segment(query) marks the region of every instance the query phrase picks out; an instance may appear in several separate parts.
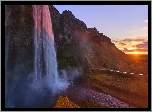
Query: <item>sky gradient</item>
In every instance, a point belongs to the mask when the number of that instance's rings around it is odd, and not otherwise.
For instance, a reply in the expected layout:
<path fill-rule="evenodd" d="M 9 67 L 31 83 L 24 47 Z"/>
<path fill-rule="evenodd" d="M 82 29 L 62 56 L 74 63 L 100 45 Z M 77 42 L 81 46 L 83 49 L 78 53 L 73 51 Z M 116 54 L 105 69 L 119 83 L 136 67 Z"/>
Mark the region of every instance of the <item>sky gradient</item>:
<path fill-rule="evenodd" d="M 88 28 L 92 28 L 94 27 L 101 33 L 102 33 L 110 38 L 111 38 L 112 42 L 121 50 L 126 53 L 138 52 L 143 53 L 147 53 L 148 51 L 148 6 L 146 5 L 54 5 L 54 6 L 60 13 L 60 14 L 65 10 L 70 10 L 76 18 L 77 18 L 82 21 L 86 24 Z"/>

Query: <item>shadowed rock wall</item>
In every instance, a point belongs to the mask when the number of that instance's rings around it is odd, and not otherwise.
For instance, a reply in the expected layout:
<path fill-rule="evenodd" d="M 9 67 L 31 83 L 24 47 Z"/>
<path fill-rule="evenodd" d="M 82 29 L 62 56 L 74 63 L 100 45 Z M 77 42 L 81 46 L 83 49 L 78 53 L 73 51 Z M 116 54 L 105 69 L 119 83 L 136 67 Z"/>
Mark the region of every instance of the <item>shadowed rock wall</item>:
<path fill-rule="evenodd" d="M 33 71 L 34 48 L 33 34 L 34 24 L 32 10 L 32 6 L 26 5 L 6 5 L 5 8 L 5 70 L 7 74 L 7 76 L 12 75 L 18 75 L 16 74 L 22 75 L 26 75 Z"/>

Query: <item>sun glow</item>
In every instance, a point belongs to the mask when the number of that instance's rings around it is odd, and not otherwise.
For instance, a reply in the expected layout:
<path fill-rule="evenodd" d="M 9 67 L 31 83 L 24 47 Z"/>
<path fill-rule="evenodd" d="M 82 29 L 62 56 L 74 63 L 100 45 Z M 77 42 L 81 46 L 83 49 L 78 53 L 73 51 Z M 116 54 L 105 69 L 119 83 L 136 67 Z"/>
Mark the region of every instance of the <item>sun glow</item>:
<path fill-rule="evenodd" d="M 133 51 L 135 52 L 125 52 L 125 54 L 148 54 L 148 52 L 139 52 Z"/>
<path fill-rule="evenodd" d="M 140 52 L 134 51 L 136 52 L 132 52 L 132 54 L 140 54 Z"/>

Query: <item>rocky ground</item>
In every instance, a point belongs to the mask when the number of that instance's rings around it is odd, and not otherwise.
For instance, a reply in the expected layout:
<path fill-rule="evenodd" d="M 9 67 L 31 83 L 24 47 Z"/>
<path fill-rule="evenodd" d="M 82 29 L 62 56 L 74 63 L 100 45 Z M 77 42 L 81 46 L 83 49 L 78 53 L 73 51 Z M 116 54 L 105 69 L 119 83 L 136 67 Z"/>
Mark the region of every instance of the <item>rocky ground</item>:
<path fill-rule="evenodd" d="M 82 87 L 82 88 L 75 85 L 75 87 L 73 88 L 69 88 L 65 93 L 71 99 L 78 103 L 79 105 L 85 108 L 87 105 L 88 104 L 84 105 L 83 106 L 82 102 L 86 102 L 91 101 L 95 103 L 98 103 L 102 106 L 99 108 L 134 108 L 134 107 L 130 105 L 115 98 L 110 95 L 106 94 L 105 93 L 96 91 L 91 89 L 85 88 Z M 103 104 L 106 107 L 102 107 Z M 81 101 L 76 101 L 76 100 L 80 100 Z M 73 97 L 75 98 L 72 98 Z"/>
<path fill-rule="evenodd" d="M 70 87 L 61 93 L 61 95 L 67 95 L 68 99 L 73 102 L 82 108 L 147 108 L 148 106 L 148 80 L 147 82 L 148 77 L 146 76 L 135 76 L 118 73 L 106 73 L 102 72 L 102 73 L 91 74 L 87 74 L 87 75 L 80 78 L 75 79 L 75 81 L 71 83 Z"/>

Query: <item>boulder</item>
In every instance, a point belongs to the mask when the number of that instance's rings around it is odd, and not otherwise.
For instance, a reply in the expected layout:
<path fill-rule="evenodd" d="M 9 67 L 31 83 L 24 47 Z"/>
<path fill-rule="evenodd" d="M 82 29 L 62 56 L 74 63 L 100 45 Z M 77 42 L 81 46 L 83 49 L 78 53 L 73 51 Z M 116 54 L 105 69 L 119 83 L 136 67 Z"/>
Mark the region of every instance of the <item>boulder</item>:
<path fill-rule="evenodd" d="M 81 108 L 78 106 L 74 103 L 70 101 L 66 95 L 63 95 L 59 97 L 55 103 L 52 108 Z"/>

